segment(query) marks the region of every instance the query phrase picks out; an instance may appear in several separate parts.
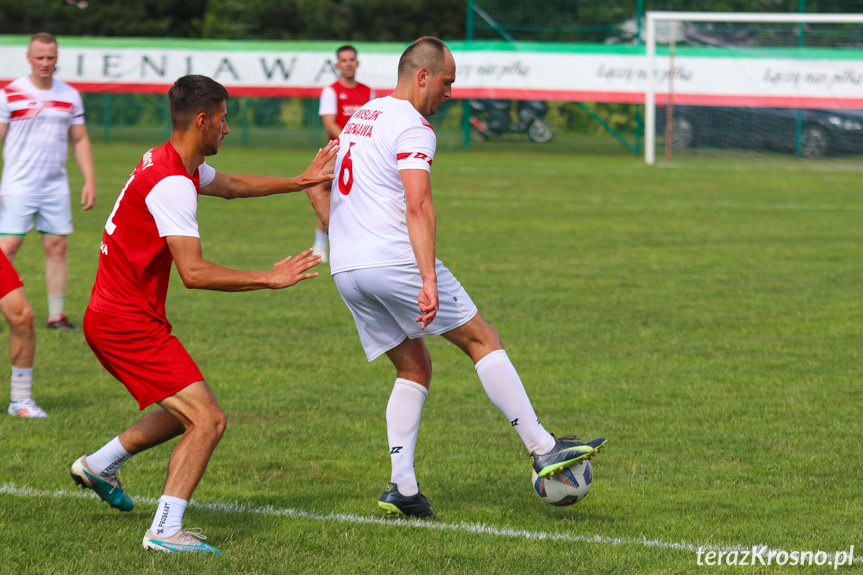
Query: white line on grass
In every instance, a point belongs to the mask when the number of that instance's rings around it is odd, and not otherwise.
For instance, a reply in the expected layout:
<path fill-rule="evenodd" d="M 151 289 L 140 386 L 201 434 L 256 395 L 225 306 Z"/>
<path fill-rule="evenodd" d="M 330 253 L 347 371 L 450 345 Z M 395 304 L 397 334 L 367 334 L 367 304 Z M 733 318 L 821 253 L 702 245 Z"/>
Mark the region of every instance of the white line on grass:
<path fill-rule="evenodd" d="M 190 507 L 228 514 L 255 514 L 359 524 L 371 524 L 392 527 L 403 527 L 462 532 L 493 536 L 540 540 L 579 542 L 621 546 L 629 545 L 691 552 L 696 553 L 701 550 L 727 553 L 749 551 L 754 547 L 764 548 L 763 557 L 773 556 L 786 550 L 768 548 L 762 545 L 722 545 L 706 543 L 668 542 L 643 536 L 638 539 L 536 531 L 492 526 L 475 523 L 455 523 L 402 520 L 342 513 L 324 514 L 289 508 L 285 509 L 269 506 L 254 506 L 238 502 L 228 503 L 204 503 L 192 501 Z M 0 485 L 0 495 L 10 495 L 23 497 L 84 498 L 99 499 L 92 491 L 41 490 L 4 483 Z M 156 498 L 136 496 L 136 502 L 155 506 L 159 502 Z M 853 558 L 853 563 L 863 563 L 863 556 Z M 825 553 L 832 562 L 835 553 Z"/>

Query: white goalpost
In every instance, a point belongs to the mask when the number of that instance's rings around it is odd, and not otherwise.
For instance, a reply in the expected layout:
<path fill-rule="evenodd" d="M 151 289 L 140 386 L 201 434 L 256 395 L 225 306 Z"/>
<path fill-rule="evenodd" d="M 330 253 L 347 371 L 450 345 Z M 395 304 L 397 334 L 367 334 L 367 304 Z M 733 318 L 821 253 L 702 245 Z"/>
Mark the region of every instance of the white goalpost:
<path fill-rule="evenodd" d="M 721 150 L 739 146 L 791 153 L 803 157 L 863 153 L 863 111 L 863 85 L 863 14 L 799 14 L 668 12 L 648 11 L 645 25 L 646 69 L 644 139 L 644 160 L 649 166 L 656 163 L 657 130 L 664 133 L 668 152 L 673 143 L 682 147 L 711 146 Z M 831 44 L 831 34 L 841 31 L 845 36 Z M 657 43 L 669 45 L 667 51 L 657 55 Z M 677 43 L 683 33 L 696 42 Z M 677 118 L 677 106 L 687 111 Z M 659 42 L 658 31 L 668 34 Z"/>

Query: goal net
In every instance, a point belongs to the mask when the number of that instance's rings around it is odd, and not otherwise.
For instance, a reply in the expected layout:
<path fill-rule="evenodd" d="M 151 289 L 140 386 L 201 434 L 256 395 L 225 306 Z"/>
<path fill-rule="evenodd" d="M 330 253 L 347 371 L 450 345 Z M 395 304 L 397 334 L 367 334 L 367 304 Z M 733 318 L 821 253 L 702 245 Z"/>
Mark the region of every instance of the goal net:
<path fill-rule="evenodd" d="M 647 81 L 645 96 L 645 162 L 651 164 L 696 157 L 836 159 L 858 163 L 863 155 L 863 15 L 648 12 L 646 20 Z"/>

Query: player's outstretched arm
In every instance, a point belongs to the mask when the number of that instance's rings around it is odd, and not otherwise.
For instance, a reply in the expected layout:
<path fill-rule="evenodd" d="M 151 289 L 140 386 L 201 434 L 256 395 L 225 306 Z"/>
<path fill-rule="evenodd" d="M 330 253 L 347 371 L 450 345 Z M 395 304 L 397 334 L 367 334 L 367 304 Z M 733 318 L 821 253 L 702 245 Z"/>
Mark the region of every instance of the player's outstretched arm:
<path fill-rule="evenodd" d="M 282 289 L 293 285 L 303 280 L 316 277 L 319 273 L 307 271 L 322 261 L 320 256 L 311 256 L 312 249 L 308 249 L 295 256 L 286 258 L 276 263 L 270 271 L 246 271 L 227 268 L 202 259 L 200 238 L 183 236 L 167 236 L 166 240 L 185 287 L 192 289 L 205 289 L 231 292 L 248 291 L 264 289 Z"/>
<path fill-rule="evenodd" d="M 337 141 L 332 141 L 323 148 L 319 150 L 309 167 L 299 176 L 291 178 L 263 176 L 242 174 L 228 175 L 218 171 L 213 181 L 199 190 L 201 194 L 231 199 L 266 196 L 276 194 L 302 191 L 317 184 L 332 181 L 334 160 L 338 150 Z"/>

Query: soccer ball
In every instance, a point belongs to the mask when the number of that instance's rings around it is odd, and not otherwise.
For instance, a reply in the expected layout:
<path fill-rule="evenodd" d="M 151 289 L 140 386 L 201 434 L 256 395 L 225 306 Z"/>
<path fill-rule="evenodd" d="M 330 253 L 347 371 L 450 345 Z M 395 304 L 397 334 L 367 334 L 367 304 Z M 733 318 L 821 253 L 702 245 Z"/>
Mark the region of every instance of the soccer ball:
<path fill-rule="evenodd" d="M 573 505 L 586 497 L 592 486 L 593 472 L 589 461 L 583 460 L 564 469 L 559 473 L 547 478 L 539 478 L 535 470 L 532 471 L 532 484 L 535 491 L 543 501 L 553 505 L 564 506 Z"/>

